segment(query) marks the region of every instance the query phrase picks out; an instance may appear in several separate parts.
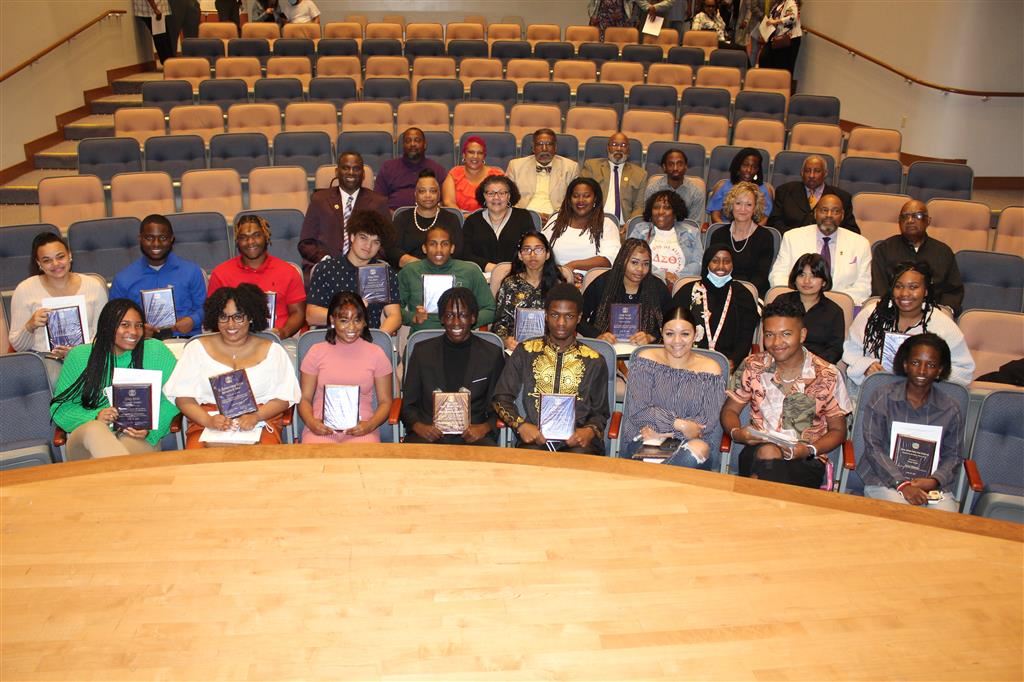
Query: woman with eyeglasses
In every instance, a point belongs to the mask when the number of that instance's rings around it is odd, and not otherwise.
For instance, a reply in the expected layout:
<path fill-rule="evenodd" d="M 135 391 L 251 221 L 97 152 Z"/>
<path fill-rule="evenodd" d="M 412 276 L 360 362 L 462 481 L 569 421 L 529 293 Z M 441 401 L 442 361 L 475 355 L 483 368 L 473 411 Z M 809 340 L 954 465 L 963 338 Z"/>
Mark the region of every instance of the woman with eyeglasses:
<path fill-rule="evenodd" d="M 158 450 L 161 439 L 169 432 L 172 420 L 179 412 L 164 395 L 160 395 L 159 412 L 156 428 L 144 429 L 119 425 L 119 414 L 106 390 L 112 386 L 114 370 L 118 368 L 157 370 L 162 374 L 161 384 L 167 382 L 176 365 L 174 356 L 160 340 L 144 338 L 145 319 L 142 309 L 130 299 L 118 298 L 107 303 L 98 317 L 95 341 L 75 347 L 68 352 L 55 388 L 50 410 L 54 423 L 68 433 L 67 446 L 68 459 L 74 460 L 152 452 Z"/>
<path fill-rule="evenodd" d="M 503 174 L 484 178 L 476 190 L 477 199 L 484 208 L 467 217 L 463 227 L 464 247 L 462 258 L 476 263 L 485 272 L 491 272 L 497 263 L 514 261 L 518 242 L 525 233 L 536 229 L 529 210 L 514 207 L 520 199 L 520 194 L 514 182 Z"/>
<path fill-rule="evenodd" d="M 462 146 L 462 164 L 453 168 L 446 177 L 441 187 L 443 205 L 447 207 L 458 208 L 465 213 L 470 213 L 481 208 L 484 202 L 479 199 L 477 191 L 482 181 L 490 176 L 503 175 L 502 169 L 484 164 L 487 150 L 485 141 L 478 136 L 470 136 Z"/>
<path fill-rule="evenodd" d="M 179 362 L 165 388 L 165 392 L 189 421 L 185 448 L 203 447 L 200 437 L 205 428 L 216 431 L 253 430 L 261 421 L 265 424 L 260 435 L 260 444 L 280 444 L 283 415 L 302 398 L 292 362 L 282 346 L 255 334 L 268 328 L 266 295 L 255 285 L 244 283 L 236 287 L 222 287 L 213 292 L 204 304 L 204 327 L 216 333 L 197 337 L 186 345 Z M 210 378 L 236 370 L 244 370 L 258 409 L 232 419 L 218 413 Z"/>
<path fill-rule="evenodd" d="M 531 231 L 521 235 L 516 248 L 516 256 L 512 261 L 511 273 L 503 280 L 497 294 L 495 319 L 491 330 L 504 340 L 505 347 L 511 351 L 518 345 L 515 332 L 515 317 L 517 308 L 544 309 L 544 298 L 550 288 L 565 279 L 560 269 L 555 263 L 546 237 L 541 232 Z"/>

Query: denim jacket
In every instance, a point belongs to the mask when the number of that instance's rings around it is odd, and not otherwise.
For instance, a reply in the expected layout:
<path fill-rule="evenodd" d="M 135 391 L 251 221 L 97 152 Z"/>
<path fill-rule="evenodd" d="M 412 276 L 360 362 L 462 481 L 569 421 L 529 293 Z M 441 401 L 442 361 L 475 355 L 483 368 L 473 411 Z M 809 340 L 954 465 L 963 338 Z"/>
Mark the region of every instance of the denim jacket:
<path fill-rule="evenodd" d="M 696 223 L 688 219 L 674 223 L 674 228 L 679 245 L 685 257 L 685 265 L 683 271 L 677 274 L 681 277 L 699 276 L 703 251 L 700 229 Z M 657 228 L 651 223 L 640 220 L 633 224 L 626 238 L 639 238 L 649 243 L 653 240 L 654 232 Z M 658 268 L 652 268 L 652 272 L 660 277 L 664 278 L 664 273 Z"/>

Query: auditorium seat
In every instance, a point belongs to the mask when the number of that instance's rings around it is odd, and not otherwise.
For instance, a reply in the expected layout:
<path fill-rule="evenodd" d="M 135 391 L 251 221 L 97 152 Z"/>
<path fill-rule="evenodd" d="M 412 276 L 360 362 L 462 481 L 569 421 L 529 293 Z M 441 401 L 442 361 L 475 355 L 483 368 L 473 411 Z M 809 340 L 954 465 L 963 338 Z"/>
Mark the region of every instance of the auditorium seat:
<path fill-rule="evenodd" d="M 526 83 L 523 87 L 522 96 L 523 104 L 550 104 L 558 107 L 562 117 L 566 115 L 571 102 L 571 91 L 568 84 L 563 82 L 543 82 L 535 81 Z"/>
<path fill-rule="evenodd" d="M 619 49 L 620 53 L 626 45 L 636 45 L 639 41 L 639 34 L 637 29 L 633 27 L 615 26 L 610 26 L 605 29 L 604 36 L 604 42 L 607 44 L 613 44 Z"/>
<path fill-rule="evenodd" d="M 145 145 L 145 171 L 158 171 L 166 173 L 170 176 L 173 182 L 180 182 L 181 175 L 187 170 L 206 168 L 206 144 L 203 138 L 197 135 L 172 135 L 150 138 Z"/>
<path fill-rule="evenodd" d="M 941 162 L 917 161 L 910 165 L 907 175 L 906 193 L 918 200 L 927 202 L 934 198 L 941 198 L 970 200 L 972 196 L 973 178 L 973 170 L 968 165 Z"/>
<path fill-rule="evenodd" d="M 362 67 L 359 58 L 354 56 L 320 56 L 317 61 L 317 77 L 341 77 L 353 79 L 357 90 L 361 89 L 362 85 Z"/>
<path fill-rule="evenodd" d="M 718 39 L 716 31 L 698 31 L 688 30 L 683 35 L 682 46 L 687 47 L 697 47 L 704 51 L 704 60 L 709 59 L 711 52 L 718 48 Z"/>
<path fill-rule="evenodd" d="M 218 265 L 236 254 L 236 247 L 233 239 L 229 240 L 225 217 L 221 212 L 182 212 L 166 216 L 171 223 L 175 236 L 174 252 L 180 257 L 195 262 L 208 274 Z"/>
<path fill-rule="evenodd" d="M 435 40 L 443 40 L 444 36 L 444 27 L 439 23 L 408 23 L 405 29 L 405 41 L 426 39 Z"/>
<path fill-rule="evenodd" d="M 194 93 L 193 86 L 190 82 L 183 80 L 166 80 L 162 81 L 149 81 L 142 84 L 142 97 L 143 105 L 159 107 L 166 116 L 172 107 L 180 105 L 191 105 L 194 101 Z"/>
<path fill-rule="evenodd" d="M 511 59 L 508 62 L 505 78 L 516 83 L 518 89 L 521 93 L 526 83 L 533 81 L 546 82 L 550 80 L 550 72 L 548 63 L 544 60 L 540 59 Z"/>
<path fill-rule="evenodd" d="M 631 62 L 607 62 L 602 66 L 600 74 L 600 82 L 604 84 L 617 84 L 621 86 L 624 93 L 629 91 L 629 89 L 635 85 L 644 84 L 644 69 L 642 64 Z"/>
<path fill-rule="evenodd" d="M 628 101 L 630 109 L 651 109 L 671 113 L 674 118 L 677 101 L 677 91 L 671 86 L 638 84 L 631 87 L 629 91 Z"/>
<path fill-rule="evenodd" d="M 675 87 L 677 94 L 677 98 L 681 99 L 685 90 L 693 85 L 693 72 L 691 67 L 687 65 L 664 63 L 656 63 L 649 66 L 647 77 L 647 85 L 665 85 Z"/>
<path fill-rule="evenodd" d="M 504 66 L 514 59 L 528 59 L 532 57 L 532 47 L 526 40 L 500 40 L 490 44 L 489 49 L 490 57 L 500 60 Z"/>
<path fill-rule="evenodd" d="M 412 88 L 413 95 L 417 97 L 418 85 L 424 78 L 442 79 L 457 79 L 457 67 L 454 59 L 450 57 L 417 57 L 413 63 Z"/>
<path fill-rule="evenodd" d="M 629 44 L 622 47 L 620 60 L 624 62 L 641 64 L 645 72 L 652 64 L 662 62 L 664 58 L 664 52 L 660 46 L 652 45 Z"/>
<path fill-rule="evenodd" d="M 245 81 L 238 79 L 206 79 L 199 84 L 198 95 L 198 102 L 202 105 L 216 105 L 225 114 L 232 104 L 248 103 L 248 87 Z"/>
<path fill-rule="evenodd" d="M 455 105 L 465 100 L 465 89 L 462 81 L 456 78 L 424 78 L 416 85 L 415 99 L 419 101 L 441 103 L 445 104 L 449 111 L 453 111 Z"/>
<path fill-rule="evenodd" d="M 963 502 L 963 513 L 1004 521 L 1024 523 L 1024 423 L 1020 416 L 1024 411 L 1024 392 L 1017 390 L 1000 390 L 987 395 L 982 403 L 977 424 L 973 435 L 970 455 L 964 465 L 968 484 Z"/>
<path fill-rule="evenodd" d="M 82 175 L 94 175 L 100 178 L 104 185 L 108 185 L 114 174 L 122 172 L 137 172 L 142 170 L 141 157 L 141 150 L 137 141 L 130 138 L 97 137 L 81 140 L 78 145 L 78 173 Z"/>
<path fill-rule="evenodd" d="M 303 90 L 308 89 L 309 83 L 313 76 L 310 58 L 297 56 L 275 56 L 268 59 L 266 73 L 267 78 L 295 78 L 301 82 Z"/>
<path fill-rule="evenodd" d="M 556 62 L 553 68 L 553 80 L 567 83 L 574 95 L 581 83 L 597 82 L 597 64 L 588 60 L 566 60 Z"/>
<path fill-rule="evenodd" d="M 198 38 L 217 38 L 225 41 L 239 37 L 238 27 L 232 22 L 216 22 L 209 21 L 200 23 Z"/>
<path fill-rule="evenodd" d="M 360 153 L 366 165 L 371 167 L 374 173 L 378 173 L 383 162 L 394 158 L 394 139 L 391 133 L 369 128 L 365 130 L 350 131 L 343 129 L 338 138 L 336 145 L 339 154 L 351 151 Z"/>
<path fill-rule="evenodd" d="M 518 90 L 517 86 L 513 81 L 501 79 L 475 79 L 469 88 L 468 101 L 473 102 L 480 102 L 499 103 L 505 110 L 507 114 L 516 103 Z"/>
<path fill-rule="evenodd" d="M 196 105 L 173 107 L 169 114 L 169 127 L 171 135 L 197 135 L 208 145 L 213 135 L 225 132 L 224 114 L 218 105 Z"/>
<path fill-rule="evenodd" d="M 4 266 L 0 271 L 0 291 L 6 291 L 14 289 L 30 272 L 30 265 L 34 266 L 34 258 L 31 247 L 33 239 L 39 234 L 45 232 L 60 236 L 60 231 L 56 225 L 48 223 L 38 223 L 7 226 L 0 230 L 0 261 L 4 262 Z M 0 345 L 6 346 L 8 342 L 7 337 L 0 337 Z"/>
<path fill-rule="evenodd" d="M 736 155 L 741 151 L 741 147 L 734 145 L 720 145 L 712 149 L 708 163 L 707 185 L 710 192 L 715 191 L 718 182 L 729 177 L 730 166 Z M 763 149 L 758 149 L 762 158 L 762 174 L 769 168 L 769 156 L 767 151 Z"/>
<path fill-rule="evenodd" d="M 459 65 L 464 59 L 473 58 L 485 59 L 489 57 L 489 50 L 487 44 L 484 40 L 470 40 L 459 39 L 446 42 L 446 48 L 448 56 L 454 58 Z"/>
<path fill-rule="evenodd" d="M 262 65 L 265 65 L 267 60 L 270 56 L 271 52 L 270 44 L 266 39 L 244 38 L 238 38 L 228 41 L 227 52 L 227 57 L 253 57 L 258 59 Z"/>
<path fill-rule="evenodd" d="M 784 150 L 775 155 L 772 166 L 771 185 L 776 189 L 781 185 L 788 182 L 802 180 L 802 170 L 805 159 L 813 154 L 809 152 L 800 152 L 788 150 Z M 827 172 L 825 182 L 829 184 L 835 184 L 835 160 L 830 156 L 821 156 L 827 165 Z M 857 213 L 858 221 L 861 216 Z"/>
<path fill-rule="evenodd" d="M 425 57 L 435 57 L 439 58 L 447 56 L 443 39 L 424 39 L 407 39 L 404 43 L 404 55 L 413 64 L 417 58 Z"/>
<path fill-rule="evenodd" d="M 242 25 L 241 34 L 241 38 L 261 38 L 272 42 L 281 37 L 280 27 L 274 22 L 264 22 L 250 21 Z"/>
<path fill-rule="evenodd" d="M 730 96 L 727 90 L 720 88 L 710 88 L 694 86 L 685 90 L 682 94 L 680 110 L 680 114 L 684 116 L 688 114 L 698 114 L 723 117 L 728 121 L 731 115 Z"/>
<path fill-rule="evenodd" d="M 837 164 L 841 156 L 842 144 L 842 131 L 838 125 L 834 125 L 811 123 L 799 123 L 792 127 L 790 138 L 787 149 L 795 151 L 803 151 L 832 156 Z"/>
<path fill-rule="evenodd" d="M 250 104 L 237 104 L 230 107 L 227 114 L 227 128 L 229 133 L 253 132 L 262 133 L 271 144 L 274 138 L 281 129 L 281 110 L 276 104 L 260 103 L 252 103 Z"/>
<path fill-rule="evenodd" d="M 317 54 L 317 47 L 311 39 L 301 38 L 282 38 L 272 42 L 273 55 L 276 57 L 304 57 L 310 64 L 314 64 Z"/>
<path fill-rule="evenodd" d="M 184 212 L 213 212 L 222 214 L 228 222 L 232 221 L 235 214 L 242 210 L 242 198 L 241 179 L 237 171 L 231 168 L 212 168 L 188 171 L 182 175 L 181 188 L 182 208 Z"/>
<path fill-rule="evenodd" d="M 984 310 L 976 310 L 964 311 L 959 318 L 958 323 L 975 363 L 974 378 L 998 370 L 1003 364 L 1024 357 L 1024 313 Z"/>
<path fill-rule="evenodd" d="M 689 66 L 695 71 L 703 66 L 707 58 L 703 49 L 699 47 L 691 46 L 679 46 L 670 48 L 667 57 L 669 63 Z"/>
<path fill-rule="evenodd" d="M 321 28 L 319 23 L 310 22 L 301 24 L 289 23 L 284 26 L 282 33 L 282 37 L 287 39 L 296 38 L 307 38 L 317 42 L 321 37 Z"/>
<path fill-rule="evenodd" d="M 163 70 L 164 80 L 176 80 L 186 81 L 190 83 L 194 91 L 198 91 L 200 82 L 210 78 L 210 61 L 201 57 L 180 57 L 166 60 Z"/>
<path fill-rule="evenodd" d="M 322 131 L 313 131 L 282 132 L 278 134 L 274 142 L 273 166 L 301 166 L 310 178 L 314 177 L 317 168 L 324 164 L 329 164 L 336 160 L 332 150 L 333 141 L 337 134 L 333 131 L 329 133 Z"/>
<path fill-rule="evenodd" d="M 456 164 L 455 147 L 455 143 L 451 133 L 447 131 L 424 131 L 426 146 L 425 157 L 430 159 L 436 162 L 444 168 L 451 168 Z"/>
<path fill-rule="evenodd" d="M 108 282 L 119 272 L 139 258 L 139 242 L 140 218 L 128 216 L 75 221 L 68 229 L 68 245 L 74 256 L 76 269 L 83 273 L 95 273 Z"/>
<path fill-rule="evenodd" d="M 619 130 L 618 117 L 614 109 L 599 107 L 573 106 L 567 113 L 565 125 L 565 132 L 574 136 L 579 140 L 584 141 L 594 136 L 610 136 Z"/>
<path fill-rule="evenodd" d="M 483 139 L 487 148 L 487 164 L 499 168 L 507 168 L 509 161 L 518 156 L 518 141 L 511 133 L 496 131 L 484 131 L 468 130 L 459 137 L 459 150 L 463 147 L 467 137 L 475 135 Z"/>
<path fill-rule="evenodd" d="M 629 138 L 639 140 L 645 149 L 654 141 L 674 139 L 676 133 L 675 126 L 675 120 L 671 112 L 663 111 L 657 111 L 638 109 L 630 109 L 624 113 L 621 129 Z"/>
<path fill-rule="evenodd" d="M 262 78 L 256 81 L 253 88 L 253 99 L 256 104 L 274 104 L 279 110 L 283 110 L 290 104 L 303 101 L 303 84 L 298 78 L 292 78 L 281 77 L 277 78 Z"/>
<path fill-rule="evenodd" d="M 643 38 L 644 43 L 659 46 L 662 50 L 662 58 L 666 60 L 672 48 L 679 46 L 680 42 L 680 36 L 678 30 L 663 27 L 657 36 L 644 35 Z"/>
<path fill-rule="evenodd" d="M 235 78 L 243 80 L 246 84 L 248 89 L 252 89 L 256 81 L 263 76 L 259 59 L 252 57 L 224 57 L 217 60 L 216 65 L 216 78 Z"/>
<path fill-rule="evenodd" d="M 257 166 L 270 166 L 270 159 L 268 139 L 262 132 L 231 132 L 212 136 L 210 143 L 210 169 L 230 168 L 234 170 L 243 178 L 247 177 L 250 171 Z M 189 210 L 207 210 L 205 209 L 185 209 Z"/>
<path fill-rule="evenodd" d="M 545 104 L 516 104 L 512 108 L 509 120 L 508 129 L 517 140 L 526 134 L 541 128 L 549 128 L 557 132 L 561 131 L 562 122 L 561 111 L 557 106 Z"/>
<path fill-rule="evenodd" d="M 267 209 L 294 209 L 304 214 L 309 203 L 309 194 L 307 176 L 307 170 L 298 166 L 255 167 L 249 174 L 249 206 L 252 211 Z M 279 242 L 285 239 L 285 235 L 280 232 L 276 223 L 272 223 L 274 238 L 272 243 L 280 247 Z M 298 258 L 297 253 L 290 260 Z M 301 227 L 301 216 L 299 222 Z"/>
<path fill-rule="evenodd" d="M 561 31 L 561 26 L 557 24 L 529 24 L 526 29 L 526 38 L 536 50 L 537 43 L 542 42 L 558 42 L 562 40 Z"/>
<path fill-rule="evenodd" d="M 326 133 L 330 140 L 334 140 L 338 134 L 337 113 L 334 105 L 329 102 L 295 102 L 288 105 L 285 110 L 285 120 L 284 127 L 286 132 L 301 132 L 318 131 Z"/>
<path fill-rule="evenodd" d="M 354 40 L 358 46 L 362 43 L 363 35 L 362 26 L 355 22 L 329 22 L 324 27 L 322 44 L 325 40 L 334 39 L 345 39 Z M 320 45 L 318 45 L 318 50 L 320 49 Z"/>
<path fill-rule="evenodd" d="M 897 194 L 869 193 L 854 194 L 852 201 L 853 210 L 862 234 L 871 244 L 881 241 L 899 233 L 898 218 L 903 205 L 912 198 L 908 196 Z"/>
<path fill-rule="evenodd" d="M 576 106 L 607 107 L 614 109 L 620 121 L 623 114 L 625 99 L 625 91 L 621 84 L 615 83 L 583 83 L 577 88 L 576 97 Z"/>
<path fill-rule="evenodd" d="M 402 56 L 370 56 L 366 61 L 364 76 L 367 79 L 376 77 L 393 78 L 402 78 L 409 79 L 410 68 L 408 60 Z"/>
<path fill-rule="evenodd" d="M 955 252 L 965 249 L 980 250 L 987 250 L 991 218 L 988 206 L 979 202 L 950 199 L 932 199 L 926 203 L 930 219 L 928 231 L 931 236 L 945 243 Z"/>
<path fill-rule="evenodd" d="M 423 131 L 441 131 L 448 132 L 450 128 L 450 118 L 448 106 L 444 102 L 428 101 L 420 101 L 416 102 L 404 102 L 399 105 L 397 111 L 397 130 L 401 132 L 411 127 L 416 127 Z"/>
<path fill-rule="evenodd" d="M 750 118 L 757 119 L 765 119 L 784 122 L 786 113 L 786 99 L 781 93 L 743 90 L 736 96 L 732 119 L 734 125 L 744 119 Z"/>
<path fill-rule="evenodd" d="M 535 58 L 546 60 L 552 68 L 561 61 L 575 59 L 576 55 L 574 47 L 569 42 L 543 41 L 535 44 L 533 48 Z"/>
<path fill-rule="evenodd" d="M 111 181 L 111 216 L 115 217 L 130 216 L 142 218 L 150 214 L 167 214 L 175 211 L 174 191 L 170 175 L 164 172 L 154 171 L 153 172 L 121 173 L 114 176 Z"/>
<path fill-rule="evenodd" d="M 406 77 L 372 77 L 365 80 L 363 84 L 363 98 L 368 101 L 381 102 L 386 102 L 395 108 L 401 103 L 412 99 L 411 86 L 410 80 Z"/>
<path fill-rule="evenodd" d="M 460 139 L 465 132 L 502 132 L 506 131 L 505 107 L 500 104 L 489 102 L 464 102 L 456 105 L 454 110 L 453 129 L 453 137 Z"/>
<path fill-rule="evenodd" d="M 748 70 L 749 59 L 744 50 L 726 49 L 719 48 L 712 51 L 709 56 L 708 61 L 708 65 L 713 66 L 730 67 L 739 69 L 741 76 L 745 76 Z"/>
<path fill-rule="evenodd" d="M 181 57 L 201 57 L 207 59 L 208 64 L 214 64 L 217 58 L 225 56 L 226 52 L 225 42 L 217 38 L 183 38 L 181 42 Z M 165 62 L 165 79 L 166 77 L 166 64 Z M 209 77 L 209 69 L 206 76 Z"/>
<path fill-rule="evenodd" d="M 740 70 L 734 67 L 704 66 L 697 71 L 696 75 L 695 86 L 700 87 L 725 89 L 730 95 L 730 100 L 734 100 L 741 89 L 741 75 Z"/>
<path fill-rule="evenodd" d="M 802 94 L 795 94 L 790 97 L 787 114 L 787 128 L 791 129 L 796 123 L 814 123 L 834 125 L 838 125 L 840 120 L 840 100 L 833 96 L 821 96 Z"/>
<path fill-rule="evenodd" d="M 619 49 L 616 45 L 598 42 L 586 42 L 578 47 L 578 58 L 594 61 L 598 65 L 599 71 L 605 63 L 618 61 L 619 57 Z"/>
<path fill-rule="evenodd" d="M 62 453 L 52 442 L 53 432 L 49 412 L 52 393 L 47 371 L 41 356 L 30 352 L 4 354 L 0 359 L 0 374 L 5 378 L 0 383 L 0 459 L 0 469 L 5 471 L 63 461 Z M 6 332 L 2 339 L 5 352 L 9 343 Z"/>
<path fill-rule="evenodd" d="M 480 23 L 453 22 L 447 24 L 445 37 L 447 44 L 454 40 L 478 40 L 482 41 L 485 39 L 484 28 Z"/>
<path fill-rule="evenodd" d="M 570 25 L 565 28 L 565 41 L 571 43 L 577 51 L 583 43 L 590 42 L 600 42 L 600 32 L 597 26 Z"/>
<path fill-rule="evenodd" d="M 1024 206 L 1008 206 L 1001 211 L 997 224 L 995 235 L 994 251 L 1018 255 L 1024 254 Z"/>
<path fill-rule="evenodd" d="M 705 151 L 702 145 L 675 141 L 657 141 L 648 146 L 646 164 L 646 169 L 649 175 L 663 174 L 662 161 L 664 154 L 670 150 L 681 150 L 687 159 L 687 176 L 700 179 L 703 184 L 705 160 Z"/>
<path fill-rule="evenodd" d="M 505 23 L 492 23 L 487 28 L 487 40 L 490 46 L 499 41 L 521 41 L 523 37 L 522 34 L 522 28 L 519 24 Z"/>
<path fill-rule="evenodd" d="M 1024 258 L 1018 255 L 974 250 L 961 250 L 954 255 L 964 286 L 964 296 L 961 310 L 984 309 L 1019 313 L 1024 311 Z"/>
<path fill-rule="evenodd" d="M 859 192 L 874 192 L 898 194 L 902 189 L 902 165 L 898 160 L 890 159 L 863 157 L 846 157 L 840 166 L 838 186 L 853 195 Z"/>
<path fill-rule="evenodd" d="M 791 94 L 791 84 L 792 74 L 785 69 L 757 68 L 747 71 L 743 87 L 744 90 L 763 92 L 774 92 L 782 95 L 788 100 Z"/>
<path fill-rule="evenodd" d="M 403 28 L 400 24 L 381 22 L 372 22 L 365 25 L 364 35 L 365 39 L 369 40 L 374 39 L 392 39 L 400 41 L 404 39 Z"/>
<path fill-rule="evenodd" d="M 482 79 L 500 80 L 504 78 L 503 69 L 500 60 L 488 58 L 469 57 L 464 59 L 460 62 L 459 69 L 459 77 L 467 91 L 472 88 L 472 84 L 475 80 Z"/>
<path fill-rule="evenodd" d="M 713 149 L 719 146 L 728 144 L 729 138 L 729 120 L 723 116 L 708 115 L 692 113 L 686 113 L 680 119 L 678 137 L 679 141 L 702 145 L 706 149 Z"/>
<path fill-rule="evenodd" d="M 863 157 L 895 160 L 899 162 L 902 138 L 900 131 L 894 130 L 861 126 L 853 129 L 850 133 L 847 144 L 846 157 Z"/>
<path fill-rule="evenodd" d="M 386 131 L 389 136 L 394 137 L 394 114 L 391 104 L 386 102 L 376 102 L 358 101 L 345 103 L 342 110 L 342 119 L 341 123 L 343 132 L 358 131 Z"/>
<path fill-rule="evenodd" d="M 737 122 L 733 130 L 733 136 L 732 145 L 739 147 L 752 147 L 765 149 L 772 158 L 783 149 L 785 138 L 785 127 L 782 121 L 753 118 L 746 118 Z M 767 174 L 766 166 L 763 170 Z"/>
<path fill-rule="evenodd" d="M 123 137 L 135 139 L 140 147 L 144 145 L 146 140 L 155 136 L 163 136 L 167 130 L 163 110 L 157 107 L 121 107 L 114 112 L 114 128 L 116 137 Z"/>

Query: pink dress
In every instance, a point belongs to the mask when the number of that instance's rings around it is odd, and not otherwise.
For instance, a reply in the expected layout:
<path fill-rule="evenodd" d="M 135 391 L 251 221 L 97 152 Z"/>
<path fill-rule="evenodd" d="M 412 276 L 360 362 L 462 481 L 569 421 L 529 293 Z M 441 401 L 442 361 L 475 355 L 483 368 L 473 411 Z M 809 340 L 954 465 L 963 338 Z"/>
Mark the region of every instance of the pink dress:
<path fill-rule="evenodd" d="M 313 414 L 319 417 L 323 414 L 323 386 L 336 384 L 349 385 L 358 385 L 360 389 L 359 412 L 360 420 L 368 419 L 373 413 L 372 400 L 375 389 L 374 379 L 392 374 L 390 362 L 382 349 L 370 342 L 360 339 L 350 344 L 339 340 L 333 345 L 326 342 L 316 343 L 304 357 L 300 369 L 303 373 L 317 376 L 317 385 L 313 402 Z M 355 437 L 337 433 L 330 436 L 318 436 L 307 427 L 302 432 L 302 443 L 335 443 L 380 442 L 378 431 Z"/>
<path fill-rule="evenodd" d="M 471 212 L 481 208 L 480 204 L 476 201 L 476 190 L 480 183 L 473 183 L 467 178 L 465 166 L 460 165 L 453 168 L 448 174 L 453 180 L 456 196 L 456 204 L 459 209 L 466 212 Z M 486 167 L 486 172 L 485 177 L 493 175 L 504 175 L 503 171 L 499 168 L 493 167 Z"/>

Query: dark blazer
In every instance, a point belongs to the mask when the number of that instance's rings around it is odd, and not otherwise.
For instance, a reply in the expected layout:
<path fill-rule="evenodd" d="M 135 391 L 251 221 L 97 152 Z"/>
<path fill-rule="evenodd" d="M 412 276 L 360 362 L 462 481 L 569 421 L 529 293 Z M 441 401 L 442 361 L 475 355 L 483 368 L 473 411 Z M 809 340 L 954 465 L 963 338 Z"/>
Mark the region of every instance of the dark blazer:
<path fill-rule="evenodd" d="M 787 230 L 808 225 L 816 224 L 814 213 L 809 204 L 804 186 L 802 181 L 793 181 L 781 185 L 775 189 L 775 196 L 772 210 L 767 223 L 784 234 Z M 853 212 L 851 194 L 835 186 L 825 184 L 823 194 L 832 194 L 838 196 L 842 202 L 844 211 L 844 219 L 840 226 L 859 234 L 860 232 Z"/>
<path fill-rule="evenodd" d="M 345 228 L 343 218 L 343 209 L 340 190 L 336 184 L 327 189 L 317 190 L 313 194 L 305 216 L 300 235 L 299 251 L 303 259 L 303 269 L 307 273 L 313 264 L 320 261 L 326 254 L 336 259 L 341 256 L 345 242 Z M 353 211 L 367 210 L 376 212 L 385 218 L 390 222 L 390 214 L 385 196 L 365 187 L 361 187 L 354 202 Z"/>
<path fill-rule="evenodd" d="M 494 231 L 484 218 L 483 213 L 486 209 L 479 210 L 467 217 L 463 226 L 463 236 L 464 242 L 462 259 L 474 262 L 483 270 L 487 263 L 513 262 L 515 255 L 515 250 L 521 235 L 535 229 L 532 217 L 526 209 L 512 208 L 512 213 L 499 235 L 495 235 Z"/>
<path fill-rule="evenodd" d="M 411 431 L 414 422 L 433 424 L 433 390 L 445 388 L 445 370 L 443 364 L 445 337 L 442 335 L 416 344 L 409 359 L 404 378 L 401 418 L 407 430 Z M 505 362 L 505 354 L 501 348 L 475 335 L 471 338 L 469 354 L 464 357 L 465 377 L 465 387 L 471 391 L 470 414 L 471 423 L 489 423 L 494 431 L 496 417 L 492 407 L 493 394 Z"/>

